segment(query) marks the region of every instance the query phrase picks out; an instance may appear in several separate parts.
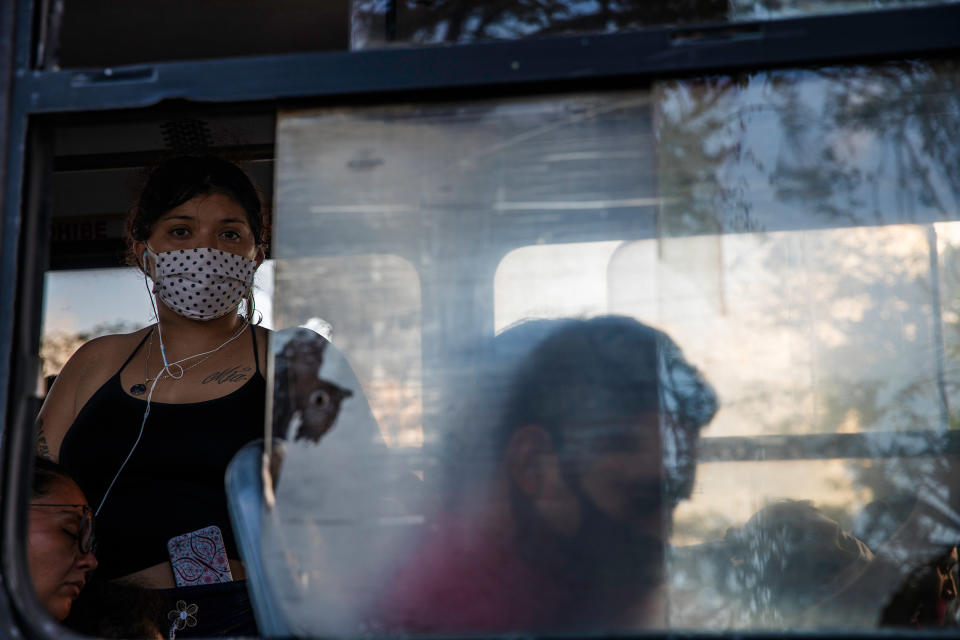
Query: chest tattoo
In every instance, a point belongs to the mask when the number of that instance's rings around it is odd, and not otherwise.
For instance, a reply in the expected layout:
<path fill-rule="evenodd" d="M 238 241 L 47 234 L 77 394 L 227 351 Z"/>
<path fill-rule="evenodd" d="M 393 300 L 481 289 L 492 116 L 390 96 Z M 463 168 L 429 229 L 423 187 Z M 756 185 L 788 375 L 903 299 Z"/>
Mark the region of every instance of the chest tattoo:
<path fill-rule="evenodd" d="M 248 380 L 251 367 L 244 367 L 237 365 L 223 370 L 214 372 L 201 380 L 201 384 L 215 383 L 220 384 Z"/>

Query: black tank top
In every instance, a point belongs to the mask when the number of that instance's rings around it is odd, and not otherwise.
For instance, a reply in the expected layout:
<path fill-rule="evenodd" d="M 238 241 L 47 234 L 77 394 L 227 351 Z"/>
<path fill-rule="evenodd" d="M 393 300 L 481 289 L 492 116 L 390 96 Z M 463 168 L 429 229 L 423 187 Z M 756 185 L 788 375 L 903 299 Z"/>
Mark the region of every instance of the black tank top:
<path fill-rule="evenodd" d="M 240 388 L 223 397 L 195 403 L 175 404 L 152 402 L 140 443 L 110 491 L 96 522 L 98 571 L 106 579 L 124 576 L 168 560 L 167 542 L 170 538 L 211 525 L 220 527 L 229 558 L 239 558 L 227 509 L 224 480 L 227 464 L 241 447 L 252 439 L 263 437 L 266 382 L 260 371 L 255 329 L 250 326 L 257 371 Z M 121 373 L 144 343 L 145 337 L 118 371 L 87 402 L 64 437 L 60 451 L 60 461 L 79 484 L 95 510 L 138 436 L 147 400 L 129 395 L 122 386 Z"/>

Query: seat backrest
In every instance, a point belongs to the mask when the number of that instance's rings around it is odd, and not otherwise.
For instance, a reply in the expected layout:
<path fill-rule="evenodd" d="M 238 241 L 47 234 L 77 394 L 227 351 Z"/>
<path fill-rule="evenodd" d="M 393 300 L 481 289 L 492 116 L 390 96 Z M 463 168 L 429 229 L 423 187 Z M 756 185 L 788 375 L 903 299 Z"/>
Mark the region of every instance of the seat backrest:
<path fill-rule="evenodd" d="M 246 569 L 249 591 L 258 628 L 261 636 L 271 638 L 292 636 L 291 628 L 276 600 L 276 592 L 270 585 L 263 558 L 262 536 L 265 504 L 262 472 L 264 448 L 262 438 L 247 444 L 235 455 L 228 466 L 225 477 L 225 485 L 230 516 L 238 548 Z"/>

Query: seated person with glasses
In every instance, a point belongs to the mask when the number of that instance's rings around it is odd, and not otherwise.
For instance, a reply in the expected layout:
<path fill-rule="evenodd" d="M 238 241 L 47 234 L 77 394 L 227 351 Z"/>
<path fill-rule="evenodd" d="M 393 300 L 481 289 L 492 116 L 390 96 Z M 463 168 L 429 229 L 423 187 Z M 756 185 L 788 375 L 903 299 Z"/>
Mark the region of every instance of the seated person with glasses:
<path fill-rule="evenodd" d="M 58 465 L 46 459 L 37 458 L 35 462 L 28 528 L 27 555 L 29 573 L 40 603 L 58 622 L 66 618 L 74 602 L 87 582 L 88 576 L 98 565 L 94 552 L 94 523 L 92 511 L 84 495 L 74 480 Z"/>

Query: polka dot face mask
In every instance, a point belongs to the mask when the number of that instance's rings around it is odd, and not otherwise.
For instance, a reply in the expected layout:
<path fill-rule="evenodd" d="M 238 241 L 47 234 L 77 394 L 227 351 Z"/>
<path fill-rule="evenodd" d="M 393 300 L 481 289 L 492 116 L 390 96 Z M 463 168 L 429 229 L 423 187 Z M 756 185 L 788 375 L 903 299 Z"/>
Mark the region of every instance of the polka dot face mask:
<path fill-rule="evenodd" d="M 153 291 L 168 308 L 181 315 L 192 319 L 209 320 L 219 318 L 237 307 L 251 289 L 257 264 L 254 260 L 218 249 L 206 248 L 179 250 L 157 253 L 148 248 L 144 256 L 147 272 L 154 282 Z"/>

